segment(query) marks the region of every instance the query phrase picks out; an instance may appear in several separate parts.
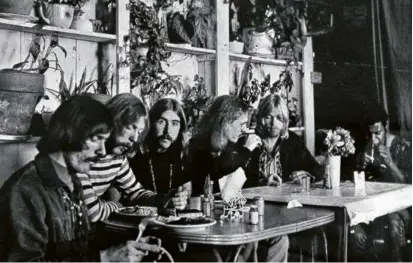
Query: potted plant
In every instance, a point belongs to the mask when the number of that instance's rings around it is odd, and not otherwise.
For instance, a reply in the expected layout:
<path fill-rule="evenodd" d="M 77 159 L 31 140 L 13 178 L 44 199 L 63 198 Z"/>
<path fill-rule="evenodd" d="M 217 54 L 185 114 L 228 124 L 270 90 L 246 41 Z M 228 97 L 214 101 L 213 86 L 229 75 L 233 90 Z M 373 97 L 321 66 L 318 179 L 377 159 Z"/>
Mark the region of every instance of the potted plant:
<path fill-rule="evenodd" d="M 130 50 L 127 54 L 127 58 L 126 63 L 130 64 L 131 68 L 131 84 L 132 88 L 139 88 L 140 94 L 147 105 L 149 106 L 159 98 L 164 96 L 172 92 L 180 93 L 182 89 L 182 85 L 179 81 L 177 76 L 171 76 L 164 71 L 162 63 L 167 63 L 167 59 L 170 57 L 171 53 L 167 51 L 165 40 L 162 36 L 161 27 L 156 17 L 156 12 L 154 6 L 148 6 L 139 0 L 131 0 L 129 5 L 131 25 L 130 29 L 130 33 L 126 40 L 130 42 Z"/>
<path fill-rule="evenodd" d="M 35 9 L 41 21 L 45 24 L 58 27 L 65 28 L 69 28 L 72 23 L 74 15 L 75 8 L 79 10 L 85 3 L 90 0 L 36 0 L 35 5 Z"/>
<path fill-rule="evenodd" d="M 85 16 L 85 12 L 81 8 L 85 5 L 88 0 L 84 0 L 82 1 L 81 1 L 75 6 L 73 20 L 70 26 L 71 29 L 75 29 L 80 31 L 93 32 L 94 30 L 94 26 L 92 22 Z"/>
<path fill-rule="evenodd" d="M 17 63 L 10 69 L 4 69 L 0 71 L 0 101 L 1 106 L 0 117 L 2 121 L 0 124 L 0 133 L 19 135 L 25 135 L 29 133 L 30 124 L 36 104 L 40 100 L 44 93 L 44 73 L 51 68 L 60 72 L 60 86 L 65 85 L 64 78 L 64 73 L 59 64 L 57 56 L 54 49 L 59 48 L 64 54 L 66 58 L 67 53 L 65 49 L 59 45 L 57 35 L 52 36 L 49 45 L 46 50 L 44 46 L 45 41 L 44 37 L 37 35 L 33 35 L 28 54 L 23 62 Z"/>
<path fill-rule="evenodd" d="M 215 9 L 210 0 L 192 0 L 187 13 L 175 12 L 169 15 L 168 23 L 169 39 L 174 43 L 178 42 L 178 43 L 182 42 L 191 43 L 193 46 L 211 49 L 215 49 L 216 41 L 216 18 Z"/>
<path fill-rule="evenodd" d="M 212 99 L 208 94 L 207 90 L 205 86 L 204 78 L 196 74 L 194 77 L 194 85 L 191 87 L 184 90 L 183 94 L 183 98 L 182 102 L 185 115 L 187 119 L 188 129 L 189 134 L 192 134 L 193 129 L 195 128 L 198 122 L 206 108 L 209 103 Z"/>
<path fill-rule="evenodd" d="M 30 13 L 33 7 L 34 0 L 18 0 L 20 1 L 14 0 L 0 0 L 0 12 L 3 13 L 12 15 L 15 14 L 23 16 L 28 16 Z"/>
<path fill-rule="evenodd" d="M 291 58 L 296 59 L 296 52 L 302 50 L 306 42 L 306 32 L 308 0 L 259 0 L 255 1 L 233 1 L 240 6 L 239 16 L 245 42 L 247 54 L 262 56 L 267 56 L 271 55 L 277 58 Z"/>
<path fill-rule="evenodd" d="M 87 94 L 96 100 L 100 102 L 105 103 L 111 98 L 111 94 L 110 90 L 112 89 L 114 80 L 114 73 L 111 74 L 109 78 L 106 77 L 109 71 L 113 64 L 109 64 L 106 68 L 101 76 L 96 79 L 87 80 L 87 70 L 85 66 L 84 70 L 79 81 L 73 88 L 74 89 L 70 89 L 64 84 L 60 85 L 59 90 L 49 89 L 51 88 L 46 88 L 48 95 L 46 93 L 43 97 L 43 101 L 40 102 L 38 106 L 42 119 L 42 123 L 36 125 L 36 135 L 42 135 L 44 131 L 47 127 L 54 110 L 48 106 L 52 99 L 48 96 L 51 95 L 60 102 L 67 100 L 72 97 L 78 95 L 83 94 Z"/>

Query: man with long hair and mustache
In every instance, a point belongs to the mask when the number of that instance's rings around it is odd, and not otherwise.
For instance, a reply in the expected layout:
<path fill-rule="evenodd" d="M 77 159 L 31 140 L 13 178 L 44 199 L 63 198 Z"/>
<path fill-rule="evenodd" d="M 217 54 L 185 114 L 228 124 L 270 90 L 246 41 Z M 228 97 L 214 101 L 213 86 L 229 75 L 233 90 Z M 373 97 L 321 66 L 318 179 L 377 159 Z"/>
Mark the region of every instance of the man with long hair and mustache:
<path fill-rule="evenodd" d="M 136 180 L 135 176 L 130 168 L 127 156 L 135 150 L 137 145 L 146 129 L 147 111 L 142 101 L 135 96 L 129 93 L 123 93 L 115 96 L 108 101 L 106 105 L 113 116 L 115 125 L 114 130 L 111 134 L 106 144 L 108 155 L 98 161 L 87 174 L 77 174 L 81 180 L 84 191 L 85 201 L 91 221 L 96 222 L 108 218 L 110 214 L 120 208 L 122 204 L 116 201 L 107 201 L 102 197 L 111 185 L 120 192 L 124 204 L 135 204 L 153 206 L 163 206 L 169 198 L 169 196 L 151 191 L 146 189 Z M 185 207 L 187 200 L 187 193 L 184 191 L 178 191 L 172 199 L 172 204 L 177 208 L 181 208 Z"/>
<path fill-rule="evenodd" d="M 181 187 L 190 195 L 191 193 L 191 185 L 190 178 L 185 175 L 184 166 L 187 124 L 182 108 L 176 99 L 165 98 L 158 101 L 153 105 L 149 112 L 149 131 L 137 154 L 129 160 L 131 168 L 137 176 L 137 180 L 142 184 L 144 188 L 154 191 L 156 193 L 168 193 L 173 189 Z"/>

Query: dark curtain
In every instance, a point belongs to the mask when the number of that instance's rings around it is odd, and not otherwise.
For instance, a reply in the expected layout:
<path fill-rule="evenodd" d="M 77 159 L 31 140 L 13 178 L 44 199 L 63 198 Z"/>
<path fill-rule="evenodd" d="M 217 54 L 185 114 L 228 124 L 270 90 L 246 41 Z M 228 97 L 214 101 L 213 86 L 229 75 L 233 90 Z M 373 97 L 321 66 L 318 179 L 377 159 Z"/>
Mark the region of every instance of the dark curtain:
<path fill-rule="evenodd" d="M 382 37 L 382 50 L 386 67 L 388 71 L 385 85 L 387 94 L 387 101 L 390 118 L 396 118 L 400 129 L 400 135 L 411 139 L 412 121 L 412 34 L 412 0 L 376 0 L 380 2 L 379 14 L 380 22 L 383 34 Z"/>

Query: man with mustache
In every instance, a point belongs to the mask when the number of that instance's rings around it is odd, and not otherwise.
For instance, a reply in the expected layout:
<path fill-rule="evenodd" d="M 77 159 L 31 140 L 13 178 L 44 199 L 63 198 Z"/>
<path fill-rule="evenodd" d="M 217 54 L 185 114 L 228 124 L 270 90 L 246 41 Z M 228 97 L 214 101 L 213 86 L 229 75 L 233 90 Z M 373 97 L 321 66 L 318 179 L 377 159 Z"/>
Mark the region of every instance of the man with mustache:
<path fill-rule="evenodd" d="M 187 129 L 186 120 L 182 108 L 175 99 L 166 98 L 158 101 L 151 108 L 149 114 L 149 119 L 150 123 L 148 135 L 134 157 L 130 159 L 130 165 L 132 169 L 137 176 L 137 180 L 143 185 L 145 189 L 149 189 L 157 193 L 168 193 L 173 189 L 181 188 L 190 195 L 191 193 L 191 184 L 190 179 L 186 174 L 184 170 L 184 153 L 186 141 L 185 137 Z"/>
<path fill-rule="evenodd" d="M 89 217 L 93 223 L 108 218 L 111 213 L 123 206 L 119 202 L 113 201 L 106 201 L 101 196 L 108 190 L 110 186 L 114 186 L 121 194 L 125 202 L 129 204 L 135 204 L 151 206 L 163 206 L 169 198 L 169 196 L 147 190 L 136 180 L 135 176 L 129 166 L 127 155 L 133 152 L 137 143 L 146 127 L 147 110 L 143 103 L 134 95 L 127 93 L 116 95 L 107 102 L 106 105 L 113 116 L 115 123 L 115 127 L 106 145 L 109 153 L 106 157 L 100 159 L 91 169 L 87 174 L 78 174 L 84 188 L 85 202 L 88 208 Z M 187 199 L 187 193 L 184 191 L 177 191 L 172 199 L 172 204 L 179 209 L 185 207 Z"/>
<path fill-rule="evenodd" d="M 129 241 L 125 244 L 99 251 L 90 239 L 91 229 L 86 207 L 83 201 L 83 193 L 81 184 L 75 172 L 88 173 L 97 158 L 106 155 L 105 142 L 109 136 L 113 126 L 111 115 L 107 108 L 99 102 L 85 96 L 77 96 L 63 102 L 53 115 L 48 130 L 38 143 L 37 148 L 39 152 L 35 159 L 14 173 L 4 184 L 0 190 L 0 261 L 101 261 L 141 261 L 144 254 L 148 251 L 159 253 L 159 247 L 142 242 Z"/>

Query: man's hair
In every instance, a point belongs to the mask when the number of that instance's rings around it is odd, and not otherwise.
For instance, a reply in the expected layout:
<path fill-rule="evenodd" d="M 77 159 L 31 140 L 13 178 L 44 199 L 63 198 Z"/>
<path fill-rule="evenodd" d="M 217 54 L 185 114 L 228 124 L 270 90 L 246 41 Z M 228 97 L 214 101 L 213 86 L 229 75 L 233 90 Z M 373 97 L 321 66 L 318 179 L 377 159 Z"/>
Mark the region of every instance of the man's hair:
<path fill-rule="evenodd" d="M 223 132 L 226 125 L 231 123 L 244 114 L 248 112 L 248 105 L 238 98 L 230 95 L 222 95 L 215 99 L 212 104 L 201 118 L 195 130 L 193 140 L 195 147 L 207 148 L 213 151 L 220 151 L 224 150 L 227 144 L 227 140 L 223 136 Z"/>
<path fill-rule="evenodd" d="M 100 133 L 110 133 L 114 126 L 112 116 L 109 110 L 101 103 L 85 95 L 73 96 L 68 100 L 63 102 L 53 114 L 48 129 L 37 144 L 38 151 L 42 154 L 48 154 L 59 151 L 66 152 L 81 151 L 86 140 Z"/>
<path fill-rule="evenodd" d="M 282 119 L 283 127 L 281 131 L 280 138 L 285 139 L 289 136 L 288 130 L 289 120 L 289 114 L 287 104 L 285 100 L 280 96 L 276 94 L 271 94 L 260 100 L 258 108 L 257 115 L 257 119 L 256 134 L 262 138 L 267 138 L 269 135 L 264 126 L 264 118 L 272 113 L 276 109 L 281 113 Z"/>
<path fill-rule="evenodd" d="M 113 116 L 115 125 L 114 130 L 114 134 L 117 135 L 121 134 L 121 133 L 125 127 L 134 123 L 141 117 L 147 117 L 147 110 L 145 106 L 141 100 L 132 94 L 128 93 L 123 93 L 117 95 L 113 97 L 108 101 L 106 105 L 109 110 Z"/>
<path fill-rule="evenodd" d="M 364 122 L 367 125 L 372 125 L 378 122 L 382 123 L 385 128 L 388 122 L 388 115 L 384 108 L 381 104 L 374 100 L 372 100 L 365 105 L 366 111 L 365 109 Z"/>
<path fill-rule="evenodd" d="M 170 110 L 176 113 L 180 120 L 180 129 L 179 134 L 175 142 L 174 141 L 170 148 L 174 147 L 181 155 L 185 148 L 186 141 L 184 137 L 187 130 L 187 124 L 185 115 L 181 106 L 177 100 L 169 98 L 164 98 L 166 99 L 161 99 L 156 102 L 151 108 L 149 112 L 149 129 L 148 134 L 144 142 L 145 147 L 149 147 L 151 149 L 155 146 L 157 138 L 154 133 L 155 129 L 154 126 L 164 112 Z"/>

